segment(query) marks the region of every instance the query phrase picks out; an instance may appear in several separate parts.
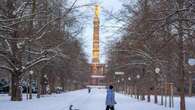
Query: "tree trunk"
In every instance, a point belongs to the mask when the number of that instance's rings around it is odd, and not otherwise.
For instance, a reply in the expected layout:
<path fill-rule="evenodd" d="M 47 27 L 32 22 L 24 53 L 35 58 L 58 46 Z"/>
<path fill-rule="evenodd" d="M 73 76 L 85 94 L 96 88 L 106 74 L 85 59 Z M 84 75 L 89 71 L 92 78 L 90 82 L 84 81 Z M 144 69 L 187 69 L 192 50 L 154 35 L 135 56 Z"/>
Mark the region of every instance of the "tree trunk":
<path fill-rule="evenodd" d="M 189 97 L 193 96 L 192 95 L 192 76 L 190 74 L 189 79 Z"/>
<path fill-rule="evenodd" d="M 32 75 L 30 73 L 29 78 L 29 99 L 32 99 Z"/>
<path fill-rule="evenodd" d="M 145 95 L 143 93 L 141 96 L 141 100 L 144 101 L 145 99 Z"/>
<path fill-rule="evenodd" d="M 180 79 L 180 110 L 186 110 L 185 107 L 185 99 L 184 86 L 184 80 L 182 79 Z"/>
<path fill-rule="evenodd" d="M 154 103 L 157 104 L 158 102 L 157 89 L 154 91 Z"/>
<path fill-rule="evenodd" d="M 41 92 L 41 95 L 45 95 L 47 93 L 47 89 L 46 80 L 43 75 L 42 77 L 41 75 L 41 90 L 40 88 Z"/>
<path fill-rule="evenodd" d="M 148 93 L 147 100 L 147 102 L 150 102 L 151 101 L 150 97 L 150 93 Z"/>
<path fill-rule="evenodd" d="M 11 78 L 12 80 L 12 86 L 11 91 L 12 89 L 11 96 L 11 100 L 14 101 L 22 101 L 22 97 L 21 90 L 19 86 L 20 78 L 18 74 L 16 73 L 18 72 L 14 73 L 13 73 Z"/>
<path fill-rule="evenodd" d="M 138 88 L 137 89 L 137 95 L 136 93 L 137 96 L 138 101 L 140 98 L 140 92 Z"/>
<path fill-rule="evenodd" d="M 41 86 L 40 81 L 41 83 L 40 79 L 41 81 L 41 75 L 39 75 L 37 79 L 37 98 L 40 98 L 41 90 Z"/>
<path fill-rule="evenodd" d="M 65 82 L 65 81 L 63 77 L 60 78 L 60 83 L 63 91 L 65 91 L 65 85 L 66 87 Z"/>
<path fill-rule="evenodd" d="M 184 76 L 185 78 L 184 65 L 184 34 L 183 30 L 184 32 L 183 28 L 184 30 L 183 26 L 184 24 L 182 20 L 184 18 L 184 14 L 183 12 L 179 12 L 178 14 L 179 20 L 180 18 L 179 23 L 178 33 L 179 35 L 179 41 L 178 45 L 179 49 L 179 61 L 178 65 L 179 79 L 179 86 L 180 102 L 180 110 L 186 110 L 185 103 L 185 96 L 184 89 L 185 81 Z M 179 9 L 183 9 L 184 7 L 184 1 L 182 0 L 177 0 L 177 1 L 179 8 Z"/>
<path fill-rule="evenodd" d="M 10 73 L 9 76 L 9 94 L 7 95 L 11 96 L 12 94 L 12 81 L 11 77 L 12 77 Z"/>
<path fill-rule="evenodd" d="M 49 75 L 48 79 L 49 81 L 48 85 L 49 83 L 49 94 L 51 94 L 55 92 L 55 76 Z"/>
<path fill-rule="evenodd" d="M 140 98 L 143 102 L 145 99 L 145 91 L 144 93 L 145 89 L 143 88 L 141 89 L 139 90 L 141 90 L 140 94 Z"/>

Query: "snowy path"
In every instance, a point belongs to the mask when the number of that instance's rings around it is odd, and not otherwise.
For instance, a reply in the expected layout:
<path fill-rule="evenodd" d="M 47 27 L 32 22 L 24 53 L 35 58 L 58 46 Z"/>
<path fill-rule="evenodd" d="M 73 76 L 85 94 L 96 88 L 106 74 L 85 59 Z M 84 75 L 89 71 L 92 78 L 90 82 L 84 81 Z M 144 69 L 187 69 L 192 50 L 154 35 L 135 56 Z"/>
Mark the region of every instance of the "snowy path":
<path fill-rule="evenodd" d="M 92 89 L 92 93 L 88 94 L 86 90 L 81 90 L 67 93 L 49 96 L 38 99 L 34 98 L 33 100 L 25 100 L 21 102 L 13 102 L 9 101 L 9 97 L 0 95 L 0 110 L 68 110 L 69 105 L 73 104 L 75 108 L 79 108 L 81 110 L 105 110 L 105 100 L 106 90 Z M 169 109 L 152 103 L 153 102 L 149 103 L 143 101 L 139 101 L 123 95 L 121 94 L 116 94 L 116 100 L 118 104 L 115 106 L 116 110 L 178 110 L 178 99 L 175 103 L 177 107 L 173 109 Z M 188 110 L 195 110 L 195 105 L 193 104 L 192 104 L 195 100 L 194 96 L 193 98 L 189 98 L 187 105 Z"/>

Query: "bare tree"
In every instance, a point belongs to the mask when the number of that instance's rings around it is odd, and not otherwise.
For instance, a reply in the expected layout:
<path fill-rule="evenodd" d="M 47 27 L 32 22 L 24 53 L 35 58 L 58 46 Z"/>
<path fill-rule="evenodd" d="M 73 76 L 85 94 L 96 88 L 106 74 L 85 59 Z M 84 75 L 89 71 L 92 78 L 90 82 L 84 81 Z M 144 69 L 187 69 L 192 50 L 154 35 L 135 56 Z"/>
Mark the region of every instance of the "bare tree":
<path fill-rule="evenodd" d="M 69 38 L 77 36 L 81 32 L 81 28 L 76 28 L 73 26 L 79 22 L 75 23 L 76 19 L 74 15 L 74 10 L 83 6 L 75 6 L 77 0 L 76 0 L 70 5 L 66 4 L 66 0 L 53 1 L 45 0 L 38 0 L 40 1 L 34 0 L 5 0 L 1 1 L 0 10 L 0 36 L 1 42 L 6 46 L 1 49 L 0 55 L 6 63 L 1 62 L 0 69 L 3 70 L 7 70 L 11 75 L 12 89 L 11 100 L 16 101 L 22 100 L 20 86 L 21 88 L 21 77 L 31 69 L 40 64 L 48 62 L 52 60 L 56 57 L 63 57 L 65 60 L 67 57 L 67 55 L 63 54 L 61 46 L 66 42 L 63 41 L 70 41 Z M 61 4 L 63 1 L 65 4 Z M 69 31 L 74 30 L 76 31 Z"/>

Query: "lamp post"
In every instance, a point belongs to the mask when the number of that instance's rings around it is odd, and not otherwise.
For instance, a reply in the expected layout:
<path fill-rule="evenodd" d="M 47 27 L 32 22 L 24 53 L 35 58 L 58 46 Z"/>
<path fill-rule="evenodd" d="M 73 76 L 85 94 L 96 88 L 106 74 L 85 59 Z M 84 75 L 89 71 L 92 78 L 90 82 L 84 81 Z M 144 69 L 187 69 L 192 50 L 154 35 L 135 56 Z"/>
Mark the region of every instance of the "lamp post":
<path fill-rule="evenodd" d="M 131 78 L 129 75 L 128 79 L 129 85 L 128 89 L 128 93 L 132 96 L 132 92 L 130 84 Z"/>
<path fill-rule="evenodd" d="M 136 93 L 134 94 L 138 97 L 135 98 L 139 99 L 139 92 L 137 86 L 137 85 L 136 83 L 135 89 Z M 139 80 L 140 79 L 140 75 L 138 73 L 136 76 L 136 80 Z"/>
<path fill-rule="evenodd" d="M 162 76 L 158 73 L 160 73 L 160 68 L 156 67 L 158 68 L 155 68 L 155 73 L 157 74 L 160 75 L 160 79 L 161 77 Z M 157 94 L 156 92 L 158 91 L 155 91 L 155 96 L 154 103 L 158 103 L 158 99 Z M 162 92 L 161 90 L 161 106 L 163 102 Z M 155 76 L 156 76 L 156 75 L 155 74 Z M 156 88 L 156 87 L 155 86 L 155 88 Z"/>
<path fill-rule="evenodd" d="M 155 71 L 158 75 L 160 72 L 160 68 L 155 68 Z"/>
<path fill-rule="evenodd" d="M 29 99 L 32 99 L 32 76 L 34 72 L 32 71 L 34 70 L 30 70 L 29 73 Z"/>
<path fill-rule="evenodd" d="M 37 81 L 37 98 L 40 98 L 41 90 L 41 75 L 39 73 Z"/>
<path fill-rule="evenodd" d="M 190 70 L 189 75 L 189 97 L 193 96 L 192 95 L 192 72 Z M 194 66 L 195 64 L 195 59 L 193 58 L 192 58 L 188 60 L 188 62 L 190 66 Z"/>
<path fill-rule="evenodd" d="M 43 90 L 43 94 L 46 94 L 47 90 L 47 85 L 46 87 L 47 83 L 47 75 L 45 73 L 44 78 L 44 82 L 43 80 L 44 85 Z"/>
<path fill-rule="evenodd" d="M 140 79 L 140 75 L 139 74 L 135 77 L 138 79 Z"/>
<path fill-rule="evenodd" d="M 120 80 L 117 80 L 117 84 L 118 82 L 117 87 L 118 92 L 120 92 Z"/>
<path fill-rule="evenodd" d="M 128 80 L 131 81 L 131 77 L 128 77 Z"/>
<path fill-rule="evenodd" d="M 189 97 L 192 97 L 192 72 L 189 72 Z"/>
<path fill-rule="evenodd" d="M 126 86 L 125 88 L 126 83 L 125 85 L 125 80 L 122 76 L 121 81 L 122 93 L 125 93 L 125 90 Z"/>

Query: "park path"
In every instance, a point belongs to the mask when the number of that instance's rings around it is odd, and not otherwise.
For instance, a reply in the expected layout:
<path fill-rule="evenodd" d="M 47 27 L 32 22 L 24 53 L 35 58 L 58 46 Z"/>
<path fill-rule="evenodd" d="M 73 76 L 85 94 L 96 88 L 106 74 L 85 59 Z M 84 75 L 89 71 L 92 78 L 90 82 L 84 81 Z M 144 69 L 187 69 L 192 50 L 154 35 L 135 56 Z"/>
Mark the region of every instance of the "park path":
<path fill-rule="evenodd" d="M 104 89 L 92 89 L 92 91 L 89 95 L 87 89 L 82 89 L 84 90 L 79 90 L 71 92 L 69 92 L 61 94 L 55 94 L 46 96 L 39 99 L 34 98 L 31 100 L 25 100 L 21 102 L 13 102 L 9 101 L 9 97 L 6 95 L 1 95 L 0 98 L 0 110 L 70 110 L 68 109 L 70 105 L 74 105 L 74 108 L 76 108 L 80 110 L 105 110 L 105 104 L 106 90 Z M 116 94 L 115 98 L 116 96 L 117 105 L 115 106 L 115 110 L 178 110 L 178 106 L 177 102 L 178 102 L 176 99 L 176 107 L 173 109 L 169 109 L 159 105 L 158 104 L 148 103 L 144 101 L 139 101 L 128 96 L 117 93 Z M 191 98 L 190 100 L 187 100 L 188 104 L 187 105 L 189 109 L 187 110 L 193 110 L 194 106 L 193 102 L 195 98 Z"/>

